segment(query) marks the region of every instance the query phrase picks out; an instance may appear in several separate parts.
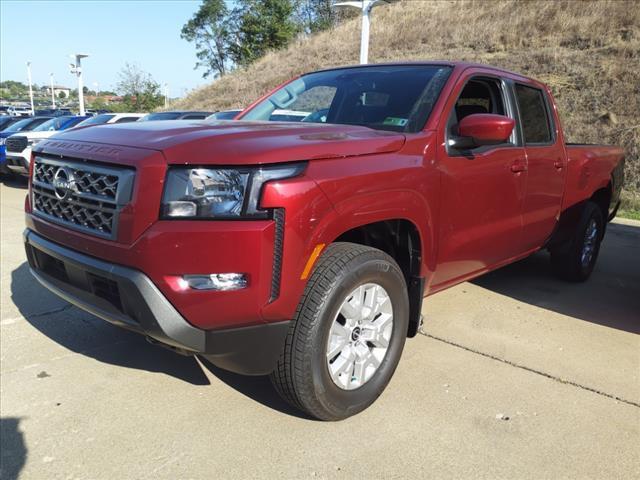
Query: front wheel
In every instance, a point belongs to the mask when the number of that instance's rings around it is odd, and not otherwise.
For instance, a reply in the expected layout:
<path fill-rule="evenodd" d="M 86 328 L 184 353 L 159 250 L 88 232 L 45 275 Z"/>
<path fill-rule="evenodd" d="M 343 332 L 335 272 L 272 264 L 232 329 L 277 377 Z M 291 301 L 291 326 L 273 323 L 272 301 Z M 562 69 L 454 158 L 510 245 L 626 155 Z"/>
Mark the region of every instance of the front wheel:
<path fill-rule="evenodd" d="M 284 350 L 271 377 L 272 383 L 283 398 L 292 405 L 321 420 L 341 420 L 362 411 L 375 401 L 389 382 L 399 361 L 407 334 L 409 311 L 407 287 L 401 270 L 392 258 L 380 250 L 351 243 L 336 243 L 329 245 L 318 261 L 298 308 L 295 321 L 288 335 Z"/>
<path fill-rule="evenodd" d="M 588 278 L 594 269 L 599 252 L 605 229 L 605 220 L 601 208 L 594 202 L 588 201 L 585 205 L 574 235 L 566 244 L 551 251 L 551 260 L 553 269 L 557 276 L 566 280 L 581 282 Z"/>

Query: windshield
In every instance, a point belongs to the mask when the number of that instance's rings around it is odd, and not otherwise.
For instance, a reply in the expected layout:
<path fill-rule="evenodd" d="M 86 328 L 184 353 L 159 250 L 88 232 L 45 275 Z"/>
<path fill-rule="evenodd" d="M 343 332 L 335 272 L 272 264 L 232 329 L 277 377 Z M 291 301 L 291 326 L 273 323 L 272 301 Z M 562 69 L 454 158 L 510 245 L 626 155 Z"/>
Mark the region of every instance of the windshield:
<path fill-rule="evenodd" d="M 4 129 L 6 127 L 12 123 L 13 117 L 3 116 L 1 117 L 0 118 L 0 130 Z"/>
<path fill-rule="evenodd" d="M 375 129 L 405 132 L 415 132 L 422 129 L 447 79 L 451 69 L 445 66 L 423 65 L 407 65 L 403 66 L 376 66 L 340 69 L 307 74 L 284 86 L 243 115 L 242 120 L 284 121 L 360 125 Z"/>
<path fill-rule="evenodd" d="M 77 125 L 78 127 L 83 126 L 95 125 L 104 124 L 116 116 L 112 114 L 102 114 L 90 118 L 85 120 L 81 122 Z"/>
<path fill-rule="evenodd" d="M 34 132 L 51 131 L 56 131 L 60 129 L 63 124 L 64 124 L 68 117 L 58 117 L 49 120 L 43 123 L 37 127 L 33 129 Z"/>
<path fill-rule="evenodd" d="M 182 113 L 176 112 L 160 112 L 158 113 L 153 113 L 149 114 L 142 118 L 138 121 L 164 120 L 169 120 L 178 119 Z"/>
<path fill-rule="evenodd" d="M 13 124 L 6 128 L 3 132 L 17 132 L 21 131 L 27 127 L 32 123 L 35 123 L 36 119 L 28 118 L 30 119 L 27 119 L 21 120 Z"/>
<path fill-rule="evenodd" d="M 73 117 L 64 121 L 59 129 L 61 130 L 65 130 L 73 127 L 77 125 L 86 120 L 87 120 L 87 117 L 81 117 Z"/>

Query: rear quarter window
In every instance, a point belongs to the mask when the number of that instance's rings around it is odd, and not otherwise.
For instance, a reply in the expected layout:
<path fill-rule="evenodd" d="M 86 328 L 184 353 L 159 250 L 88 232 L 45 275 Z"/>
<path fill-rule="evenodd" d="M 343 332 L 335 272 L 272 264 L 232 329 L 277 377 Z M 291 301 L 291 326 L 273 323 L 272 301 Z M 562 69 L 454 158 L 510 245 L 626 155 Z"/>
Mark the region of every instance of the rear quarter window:
<path fill-rule="evenodd" d="M 543 92 L 538 89 L 520 84 L 516 84 L 515 88 L 523 131 L 525 144 L 546 144 L 552 142 L 552 135 L 549 114 L 546 105 Z"/>

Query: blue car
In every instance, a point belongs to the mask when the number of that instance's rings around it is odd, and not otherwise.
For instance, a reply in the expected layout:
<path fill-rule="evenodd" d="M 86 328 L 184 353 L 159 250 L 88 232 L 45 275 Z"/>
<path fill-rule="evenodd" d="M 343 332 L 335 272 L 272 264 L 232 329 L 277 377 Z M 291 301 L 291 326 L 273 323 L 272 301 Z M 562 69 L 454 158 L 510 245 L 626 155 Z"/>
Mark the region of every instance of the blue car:
<path fill-rule="evenodd" d="M 5 166 L 14 173 L 18 173 L 24 175 L 28 175 L 32 149 L 34 145 L 51 137 L 60 131 L 66 130 L 91 117 L 87 116 L 60 116 L 47 120 L 29 131 L 24 132 L 14 133 L 5 139 L 6 155 L 6 161 Z"/>
<path fill-rule="evenodd" d="M 0 126 L 0 173 L 8 173 L 9 171 L 6 166 L 6 147 L 5 142 L 7 137 L 19 132 L 24 132 L 32 130 L 43 123 L 53 118 L 49 116 L 40 116 L 38 117 L 7 117 L 8 121 L 3 117 L 1 117 Z"/>

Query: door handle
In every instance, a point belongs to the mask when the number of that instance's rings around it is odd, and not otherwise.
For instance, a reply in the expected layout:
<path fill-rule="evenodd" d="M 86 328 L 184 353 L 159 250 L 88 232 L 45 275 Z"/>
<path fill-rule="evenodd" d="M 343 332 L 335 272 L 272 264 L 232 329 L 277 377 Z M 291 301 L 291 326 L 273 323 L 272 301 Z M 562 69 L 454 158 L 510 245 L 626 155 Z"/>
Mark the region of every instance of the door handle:
<path fill-rule="evenodd" d="M 527 166 L 525 164 L 521 163 L 513 163 L 510 168 L 513 173 L 519 173 L 524 172 L 527 170 Z"/>
<path fill-rule="evenodd" d="M 566 165 L 563 161 L 559 160 L 558 160 L 554 162 L 554 167 L 559 170 L 566 167 Z"/>

